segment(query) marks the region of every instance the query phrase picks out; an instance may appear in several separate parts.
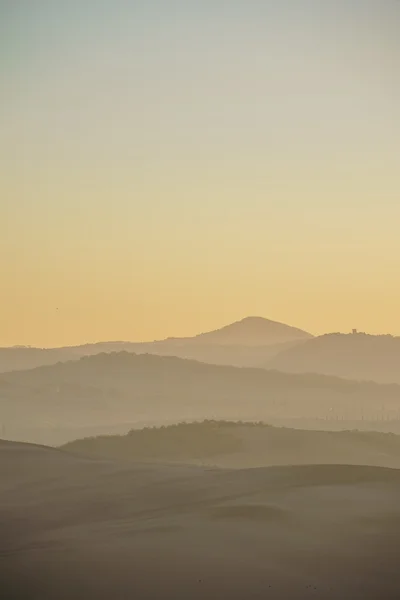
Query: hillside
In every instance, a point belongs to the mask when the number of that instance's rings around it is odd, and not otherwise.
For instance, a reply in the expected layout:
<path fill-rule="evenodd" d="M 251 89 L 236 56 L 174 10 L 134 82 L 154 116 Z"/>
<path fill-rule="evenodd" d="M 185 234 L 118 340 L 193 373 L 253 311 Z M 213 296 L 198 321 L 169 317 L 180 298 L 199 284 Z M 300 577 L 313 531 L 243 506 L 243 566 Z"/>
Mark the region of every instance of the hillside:
<path fill-rule="evenodd" d="M 9 348 L 0 348 L 0 373 L 18 370 L 32 369 L 40 366 L 56 364 L 58 362 L 64 362 L 75 359 L 80 357 L 79 351 L 77 354 L 72 348 L 56 348 L 48 349 L 25 347 L 11 347 Z"/>
<path fill-rule="evenodd" d="M 145 464 L 84 459 L 55 449 L 0 441 L 0 509 L 2 517 L 0 541 L 0 588 L 7 599 L 74 600 L 124 598 L 198 600 L 208 597 L 223 600 L 328 598 L 332 600 L 397 600 L 400 581 L 398 565 L 398 541 L 400 533 L 400 470 L 374 467 L 323 465 L 230 470 L 178 465 Z"/>
<path fill-rule="evenodd" d="M 25 347 L 0 348 L 0 372 L 29 369 L 44 365 L 48 365 L 102 353 L 118 352 L 122 351 L 180 357 L 215 364 L 221 364 L 237 366 L 259 366 L 286 349 L 313 336 L 299 329 L 259 317 L 249 317 L 218 330 L 186 338 L 173 338 L 151 342 L 103 342 L 71 347 L 45 349 Z"/>
<path fill-rule="evenodd" d="M 261 423 L 246 423 L 219 421 L 206 421 L 199 423 L 184 423 L 158 428 L 148 428 L 130 431 L 127 435 L 101 436 L 73 441 L 63 446 L 63 449 L 83 456 L 138 461 L 180 462 L 211 465 L 230 468 L 258 467 L 282 465 L 321 464 L 353 464 L 400 468 L 400 436 L 374 432 L 344 431 L 340 432 L 318 431 L 308 431 L 274 427 Z"/>
<path fill-rule="evenodd" d="M 355 419 L 400 418 L 400 386 L 387 386 L 370 383 L 361 383 L 318 375 L 295 375 L 260 369 L 247 369 L 209 365 L 177 358 L 135 354 L 123 352 L 97 355 L 78 360 L 35 369 L 4 374 L 0 377 L 0 426 L 6 427 L 7 437 L 38 442 L 47 441 L 42 437 L 35 437 L 35 430 L 54 432 L 65 427 L 71 440 L 79 436 L 78 430 L 83 427 L 113 426 L 122 423 L 162 424 L 186 420 L 221 419 L 253 421 L 292 418 L 338 418 Z"/>
<path fill-rule="evenodd" d="M 400 383 L 400 337 L 367 335 L 362 333 L 355 334 L 329 334 L 308 340 L 298 346 L 286 349 L 265 363 L 265 367 L 293 373 L 318 373 L 360 380 L 371 380 L 382 383 Z"/>

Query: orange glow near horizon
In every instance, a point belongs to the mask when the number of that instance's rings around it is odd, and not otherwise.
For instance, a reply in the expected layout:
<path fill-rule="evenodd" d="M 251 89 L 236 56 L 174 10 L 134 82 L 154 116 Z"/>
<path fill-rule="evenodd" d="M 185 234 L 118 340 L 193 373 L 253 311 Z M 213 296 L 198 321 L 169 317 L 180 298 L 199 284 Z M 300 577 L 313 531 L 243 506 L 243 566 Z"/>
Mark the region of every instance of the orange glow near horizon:
<path fill-rule="evenodd" d="M 339 6 L 330 2 L 311 13 L 288 1 L 287 6 L 258 6 L 244 13 L 238 8 L 187 7 L 172 18 L 158 2 L 140 10 L 117 4 L 101 10 L 90 2 L 57 15 L 43 4 L 1 9 L 0 19 L 7 27 L 1 42 L 1 70 L 2 106 L 0 110 L 2 177 L 0 184 L 0 346 L 22 344 L 49 347 L 107 340 L 151 340 L 210 331 L 249 315 L 265 316 L 315 333 L 358 330 L 400 335 L 398 274 L 400 270 L 399 132 L 400 4 Z"/>

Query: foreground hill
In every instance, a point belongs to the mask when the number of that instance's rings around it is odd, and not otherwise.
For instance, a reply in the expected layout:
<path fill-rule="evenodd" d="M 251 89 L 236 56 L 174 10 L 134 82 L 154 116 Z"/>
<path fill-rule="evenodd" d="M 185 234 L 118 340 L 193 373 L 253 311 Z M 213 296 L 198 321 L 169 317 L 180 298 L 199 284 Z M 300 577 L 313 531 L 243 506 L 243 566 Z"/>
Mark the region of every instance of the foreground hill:
<path fill-rule="evenodd" d="M 224 364 L 236 366 L 258 366 L 285 349 L 312 337 L 309 333 L 287 325 L 259 317 L 249 317 L 218 330 L 186 338 L 171 338 L 159 341 L 139 343 L 131 342 L 103 342 L 72 347 L 45 349 L 25 347 L 0 348 L 0 372 L 26 369 L 63 362 L 94 354 L 126 351 L 137 353 L 147 353 L 193 359 L 214 364 Z"/>
<path fill-rule="evenodd" d="M 233 471 L 184 466 L 147 465 L 83 459 L 43 447 L 0 442 L 0 509 L 1 513 L 0 558 L 0 588 L 5 598 L 12 600 L 68 600 L 130 598 L 193 600 L 208 597 L 223 600 L 328 598 L 332 600 L 396 600 L 399 596 L 398 541 L 400 533 L 400 471 L 373 467 L 325 465 L 248 469 Z"/>
<path fill-rule="evenodd" d="M 184 423 L 158 428 L 148 428 L 130 431 L 127 435 L 104 436 L 75 440 L 65 445 L 63 449 L 83 456 L 129 460 L 181 462 L 212 465 L 222 467 L 235 468 L 286 465 L 315 464 L 352 464 L 400 468 L 400 436 L 374 432 L 344 431 L 340 432 L 318 431 L 309 431 L 274 427 L 260 423 L 256 424 L 220 421 L 206 421 L 199 423 Z"/>
<path fill-rule="evenodd" d="M 97 427 L 101 425 L 111 426 L 122 423 L 158 423 L 212 419 L 267 421 L 274 418 L 330 418 L 334 416 L 350 419 L 389 417 L 394 418 L 400 416 L 400 386 L 387 386 L 370 383 L 362 383 L 315 375 L 295 375 L 259 369 L 245 369 L 210 365 L 176 358 L 133 354 L 123 352 L 86 357 L 79 360 L 30 370 L 3 374 L 0 378 L 0 415 L 8 437 L 38 442 L 47 440 L 35 437 L 34 429 L 47 428 L 49 432 L 67 427 L 71 436 L 51 443 L 60 443 L 78 437 L 75 430 L 83 426 Z"/>
<path fill-rule="evenodd" d="M 360 380 L 371 380 L 383 383 L 400 383 L 400 337 L 367 335 L 362 333 L 348 335 L 342 334 L 330 334 L 311 339 L 295 347 L 285 349 L 275 357 L 266 362 L 264 366 L 282 371 L 296 373 L 318 373 Z"/>

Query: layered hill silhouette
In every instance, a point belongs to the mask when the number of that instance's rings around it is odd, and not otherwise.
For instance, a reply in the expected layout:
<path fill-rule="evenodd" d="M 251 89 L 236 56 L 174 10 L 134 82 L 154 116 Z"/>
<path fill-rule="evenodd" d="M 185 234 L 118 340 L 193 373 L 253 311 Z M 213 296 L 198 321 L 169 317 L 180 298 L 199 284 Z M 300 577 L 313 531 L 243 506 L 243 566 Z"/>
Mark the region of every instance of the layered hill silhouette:
<path fill-rule="evenodd" d="M 207 464 L 227 468 L 240 468 L 285 465 L 316 464 L 350 464 L 400 468 L 400 436 L 387 433 L 351 431 L 308 431 L 295 429 L 274 427 L 261 423 L 208 421 L 193 423 L 183 423 L 161 427 L 157 427 L 132 430 L 126 435 L 115 435 L 93 437 L 73 441 L 63 446 L 63 449 L 82 456 L 137 461 L 180 462 L 198 464 Z"/>
<path fill-rule="evenodd" d="M 358 382 L 320 375 L 297 375 L 265 370 L 212 365 L 171 357 L 122 353 L 105 353 L 64 363 L 2 374 L 0 378 L 0 416 L 8 437 L 49 443 L 48 438 L 36 437 L 35 431 L 69 434 L 58 443 L 77 437 L 77 429 L 84 427 L 112 426 L 121 423 L 161 424 L 182 421 L 217 419 L 256 421 L 268 421 L 272 418 L 373 419 L 389 418 L 398 419 L 400 415 L 400 386 Z"/>
<path fill-rule="evenodd" d="M 212 364 L 242 367 L 254 367 L 293 373 L 316 373 L 358 380 L 373 381 L 380 383 L 400 383 L 400 338 L 387 335 L 377 336 L 360 333 L 352 334 L 328 334 L 316 337 L 302 330 L 259 317 L 249 317 L 218 330 L 187 338 L 169 338 L 165 340 L 139 343 L 118 341 L 114 342 L 103 342 L 72 347 L 45 349 L 24 347 L 0 348 L 0 372 L 23 370 L 75 360 L 85 356 L 124 351 L 139 354 L 152 354 L 160 356 L 173 356 Z"/>
<path fill-rule="evenodd" d="M 114 342 L 103 342 L 72 347 L 45 349 L 24 347 L 0 348 L 0 372 L 27 369 L 62 362 L 96 354 L 125 351 L 139 353 L 147 353 L 193 359 L 215 364 L 225 364 L 237 366 L 258 366 L 283 350 L 312 337 L 309 333 L 287 325 L 259 317 L 247 317 L 247 318 L 214 331 L 187 338 L 169 338 L 165 340 L 139 343 L 118 341 Z"/>
<path fill-rule="evenodd" d="M 232 470 L 179 465 L 146 464 L 112 460 L 103 461 L 78 457 L 50 448 L 0 441 L 0 561 L 0 589 L 6 599 L 74 600 L 124 598 L 195 600 L 207 597 L 228 600 L 307 598 L 328 598 L 332 600 L 396 600 L 399 591 L 398 542 L 400 531 L 400 470 L 376 467 L 333 465 L 314 465 Z"/>
<path fill-rule="evenodd" d="M 265 367 L 293 373 L 318 373 L 360 380 L 371 380 L 383 383 L 400 383 L 400 337 L 395 337 L 388 335 L 377 336 L 360 333 L 353 334 L 329 334 L 311 339 L 295 347 L 286 349 L 265 363 Z"/>

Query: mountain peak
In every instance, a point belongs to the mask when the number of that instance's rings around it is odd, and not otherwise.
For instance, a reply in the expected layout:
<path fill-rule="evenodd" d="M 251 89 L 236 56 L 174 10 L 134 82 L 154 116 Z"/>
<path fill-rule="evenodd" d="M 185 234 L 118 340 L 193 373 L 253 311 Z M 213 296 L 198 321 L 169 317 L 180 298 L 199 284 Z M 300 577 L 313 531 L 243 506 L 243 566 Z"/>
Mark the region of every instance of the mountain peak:
<path fill-rule="evenodd" d="M 220 329 L 195 336 L 194 341 L 205 343 L 236 345 L 266 345 L 295 340 L 308 339 L 312 337 L 308 332 L 274 321 L 258 316 L 248 316 L 241 320 L 225 326 Z"/>

